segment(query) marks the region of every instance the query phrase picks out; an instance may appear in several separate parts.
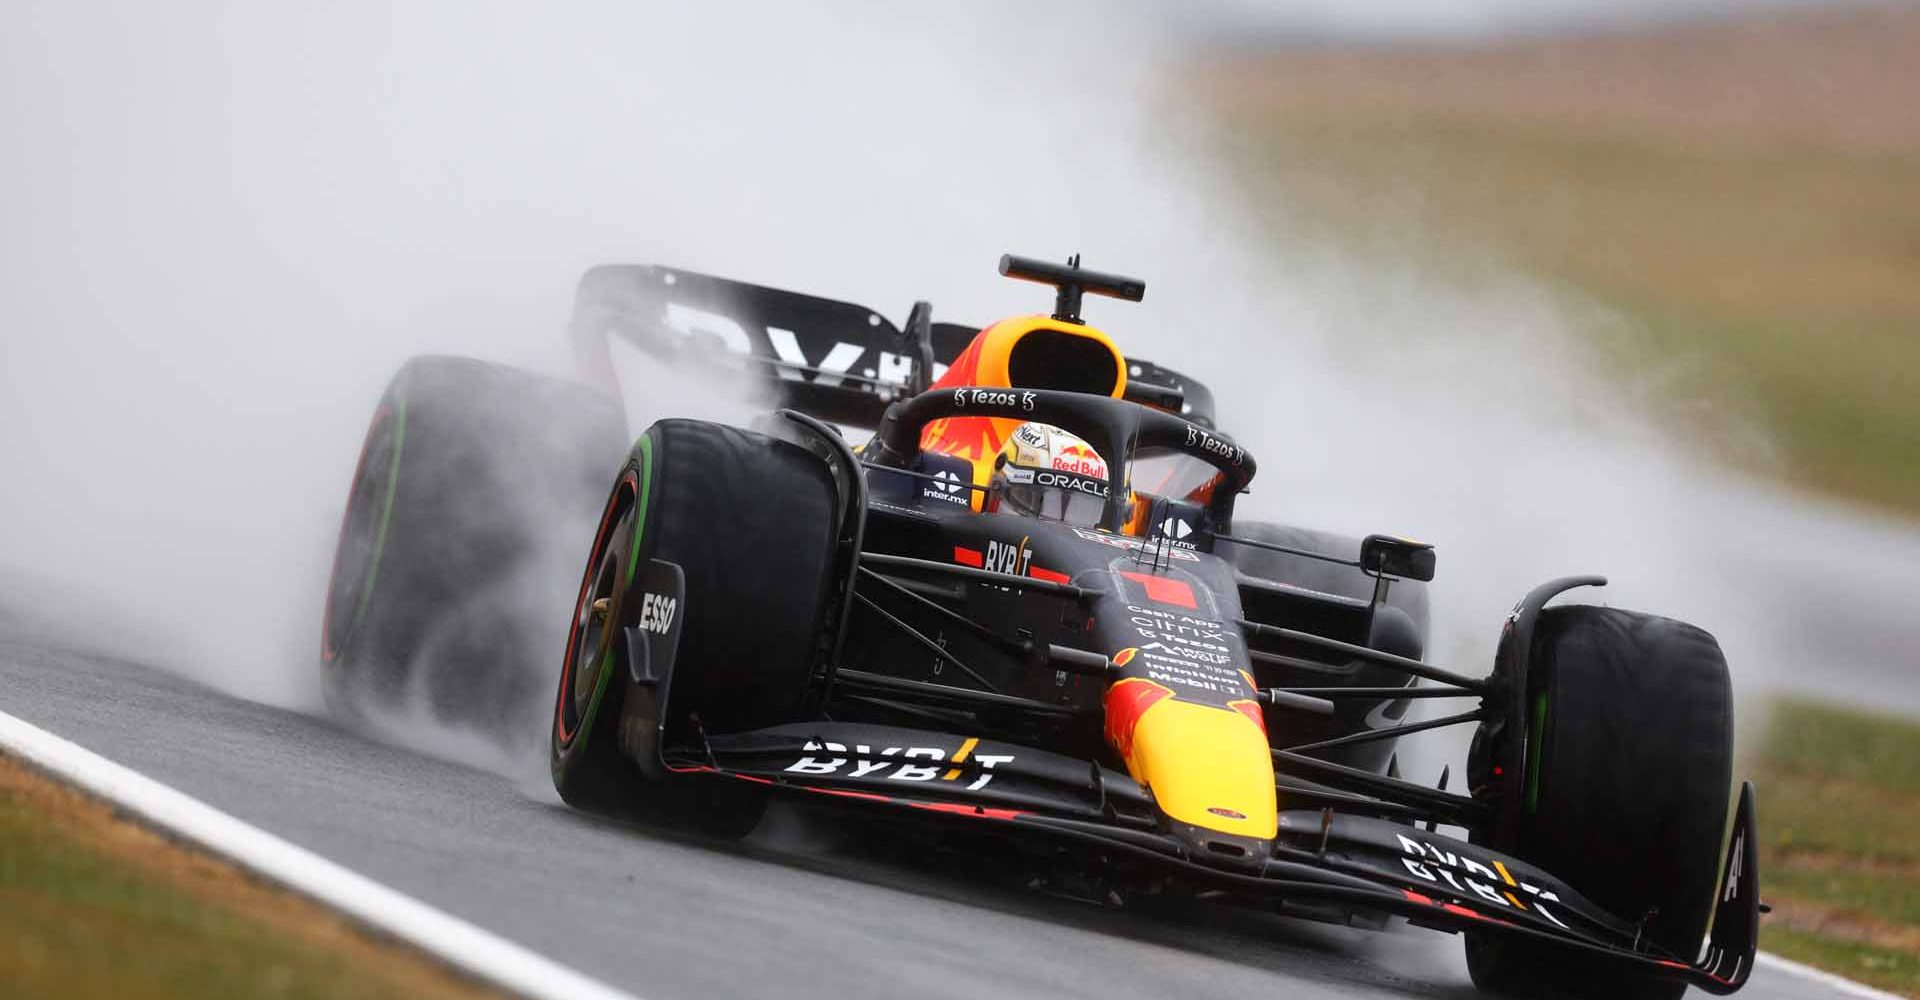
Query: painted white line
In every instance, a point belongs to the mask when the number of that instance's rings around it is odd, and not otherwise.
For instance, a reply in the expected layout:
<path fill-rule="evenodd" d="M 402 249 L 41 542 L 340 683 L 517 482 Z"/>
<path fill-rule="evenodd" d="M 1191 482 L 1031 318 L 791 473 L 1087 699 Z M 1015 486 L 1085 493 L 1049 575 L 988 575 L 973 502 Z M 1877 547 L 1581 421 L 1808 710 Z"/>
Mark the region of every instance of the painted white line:
<path fill-rule="evenodd" d="M 1904 998 L 1831 973 L 1765 952 L 1759 952 L 1756 958 L 1756 965 L 1771 967 L 1803 977 L 1845 995 L 1863 1000 L 1904 1000 Z"/>
<path fill-rule="evenodd" d="M 506 989 L 541 1000 L 638 1000 L 632 996 L 356 873 L 6 713 L 0 711 L 0 748 L 264 877 L 328 905 L 368 925 L 425 949 L 454 967 Z"/>

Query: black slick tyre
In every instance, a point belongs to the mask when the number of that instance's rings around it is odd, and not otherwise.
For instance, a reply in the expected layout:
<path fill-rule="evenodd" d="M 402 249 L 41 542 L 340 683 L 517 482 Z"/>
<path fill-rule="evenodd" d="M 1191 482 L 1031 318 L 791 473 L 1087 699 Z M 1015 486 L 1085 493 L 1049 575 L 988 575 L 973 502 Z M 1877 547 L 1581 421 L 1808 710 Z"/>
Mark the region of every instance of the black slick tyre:
<path fill-rule="evenodd" d="M 458 357 L 422 356 L 408 360 L 390 382 L 374 414 L 356 467 L 337 545 L 322 624 L 322 683 L 330 710 L 347 718 L 363 718 L 366 706 L 389 704 L 411 692 L 424 693 L 438 716 L 487 723 L 538 698 L 540 627 L 551 628 L 558 608 L 536 616 L 543 597 L 566 602 L 568 569 L 562 544 L 590 526 L 610 470 L 617 467 L 625 440 L 624 417 L 617 402 L 585 387 L 494 364 Z"/>
<path fill-rule="evenodd" d="M 1558 876 L 1589 899 L 1625 920 L 1643 923 L 1643 940 L 1682 962 L 1695 959 L 1712 907 L 1731 789 L 1732 697 L 1727 665 L 1718 643 L 1706 631 L 1672 619 L 1612 608 L 1565 606 L 1542 610 L 1535 628 L 1529 677 L 1528 762 L 1514 848 L 1516 855 Z M 1675 1000 L 1686 984 L 1639 975 L 1633 968 L 1495 933 L 1469 931 L 1465 938 L 1469 972 L 1482 990 L 1513 997 Z"/>
<path fill-rule="evenodd" d="M 826 626 L 837 536 L 835 486 L 824 462 L 799 446 L 726 425 L 686 420 L 657 422 L 636 442 L 607 502 L 581 581 L 557 692 L 550 751 L 552 777 L 563 800 L 579 808 L 701 830 L 712 835 L 743 835 L 756 822 L 765 802 L 763 788 L 726 779 L 676 773 L 659 767 L 657 739 L 664 726 L 670 730 L 738 731 L 795 720 L 804 704 Z M 628 628 L 642 621 L 645 601 L 636 584 L 658 561 L 678 566 L 682 584 L 666 720 L 661 720 L 656 688 L 639 682 L 628 667 Z"/>

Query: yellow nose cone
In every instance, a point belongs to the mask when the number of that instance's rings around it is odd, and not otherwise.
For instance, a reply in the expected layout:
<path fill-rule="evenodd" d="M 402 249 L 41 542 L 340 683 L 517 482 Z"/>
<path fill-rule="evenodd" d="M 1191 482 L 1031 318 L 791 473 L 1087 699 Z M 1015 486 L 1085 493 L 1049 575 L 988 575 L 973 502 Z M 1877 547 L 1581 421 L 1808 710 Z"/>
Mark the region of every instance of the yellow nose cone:
<path fill-rule="evenodd" d="M 1273 766 L 1266 734 L 1252 716 L 1241 711 L 1176 700 L 1168 689 L 1152 681 L 1129 677 L 1114 684 L 1107 697 L 1107 732 L 1110 740 L 1125 760 L 1130 774 L 1151 790 L 1162 812 L 1173 820 L 1222 833 L 1270 840 L 1277 834 L 1277 804 Z"/>

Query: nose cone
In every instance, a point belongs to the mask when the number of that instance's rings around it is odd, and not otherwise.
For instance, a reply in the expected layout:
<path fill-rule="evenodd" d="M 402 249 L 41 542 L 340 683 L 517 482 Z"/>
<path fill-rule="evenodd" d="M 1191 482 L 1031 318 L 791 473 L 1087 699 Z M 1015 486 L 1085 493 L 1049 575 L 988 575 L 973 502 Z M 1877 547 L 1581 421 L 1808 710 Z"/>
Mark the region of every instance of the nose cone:
<path fill-rule="evenodd" d="M 1277 807 L 1274 775 L 1267 736 L 1253 717 L 1235 709 L 1179 700 L 1171 689 L 1147 678 L 1129 677 L 1114 683 L 1106 698 L 1107 738 L 1126 763 L 1131 776 L 1149 788 L 1173 831 L 1192 845 L 1197 859 L 1223 863 L 1265 860 L 1277 830 Z"/>

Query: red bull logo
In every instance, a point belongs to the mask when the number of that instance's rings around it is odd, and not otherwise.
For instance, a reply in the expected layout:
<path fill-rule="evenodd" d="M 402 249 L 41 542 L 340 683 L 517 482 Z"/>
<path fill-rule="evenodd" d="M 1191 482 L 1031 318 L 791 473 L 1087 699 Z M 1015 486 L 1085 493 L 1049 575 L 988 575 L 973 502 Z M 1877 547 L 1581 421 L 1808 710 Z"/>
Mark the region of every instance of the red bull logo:
<path fill-rule="evenodd" d="M 1107 477 L 1107 468 L 1105 463 L 1096 452 L 1087 446 L 1076 444 L 1065 444 L 1054 453 L 1051 463 L 1053 469 L 1103 479 Z"/>

